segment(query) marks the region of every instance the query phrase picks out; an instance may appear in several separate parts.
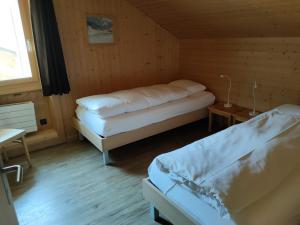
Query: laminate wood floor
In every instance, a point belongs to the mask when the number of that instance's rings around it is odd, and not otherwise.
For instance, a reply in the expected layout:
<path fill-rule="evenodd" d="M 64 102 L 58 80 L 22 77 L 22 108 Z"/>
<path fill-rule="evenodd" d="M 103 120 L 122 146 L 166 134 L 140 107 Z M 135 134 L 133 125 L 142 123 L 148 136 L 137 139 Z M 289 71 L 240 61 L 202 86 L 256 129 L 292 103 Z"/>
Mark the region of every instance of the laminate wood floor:
<path fill-rule="evenodd" d="M 112 166 L 103 166 L 101 153 L 87 141 L 71 143 L 58 146 L 32 153 L 33 168 L 25 170 L 24 182 L 20 185 L 11 184 L 17 213 L 21 225 L 151 225 L 158 224 L 151 220 L 148 213 L 149 207 L 147 202 L 143 198 L 141 180 L 147 176 L 147 168 L 155 156 L 165 152 L 174 150 L 207 135 L 207 121 L 201 121 L 125 146 L 111 152 Z M 16 158 L 9 163 L 19 162 L 23 158 Z"/>

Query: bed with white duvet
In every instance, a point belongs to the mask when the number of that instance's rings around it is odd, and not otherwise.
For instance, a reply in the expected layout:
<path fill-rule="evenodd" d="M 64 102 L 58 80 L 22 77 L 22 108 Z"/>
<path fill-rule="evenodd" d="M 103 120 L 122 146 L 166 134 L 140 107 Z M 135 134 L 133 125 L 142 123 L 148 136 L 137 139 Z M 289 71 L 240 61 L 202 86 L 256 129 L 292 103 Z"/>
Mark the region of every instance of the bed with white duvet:
<path fill-rule="evenodd" d="M 177 100 L 169 102 L 159 105 L 128 113 L 122 113 L 122 114 L 106 118 L 101 117 L 97 114 L 90 111 L 83 107 L 77 107 L 76 112 L 77 117 L 89 127 L 96 133 L 101 136 L 106 137 L 112 136 L 117 134 L 144 127 L 151 124 L 160 122 L 170 118 L 174 117 L 197 110 L 206 108 L 214 102 L 215 97 L 209 92 L 205 91 L 201 91 Z"/>
<path fill-rule="evenodd" d="M 76 110 L 76 117 L 97 134 L 103 137 L 107 137 L 144 127 L 148 125 L 156 123 L 181 115 L 201 109 L 205 109 L 214 103 L 215 97 L 212 93 L 205 91 L 206 87 L 198 83 L 187 80 L 179 80 L 166 84 L 162 84 L 119 91 L 107 94 L 85 97 L 77 100 L 78 106 Z"/>
<path fill-rule="evenodd" d="M 108 151 L 133 142 L 185 125 L 207 117 L 208 115 L 208 107 L 213 104 L 215 100 L 215 96 L 211 93 L 207 91 L 205 86 L 199 83 L 188 80 L 178 80 L 165 84 L 161 84 L 118 91 L 107 94 L 94 95 L 78 99 L 76 102 L 78 106 L 76 110 L 76 115 L 73 119 L 73 127 L 78 130 L 80 134 L 88 139 L 98 149 L 103 153 L 103 158 L 104 164 L 108 164 L 109 160 Z"/>
<path fill-rule="evenodd" d="M 225 225 L 229 224 L 254 225 L 300 225 L 300 107 L 293 105 L 284 105 L 262 114 L 244 123 L 233 126 L 223 131 L 193 143 L 175 151 L 161 155 L 154 159 L 149 168 L 149 179 L 163 194 L 186 212 L 202 225 L 211 224 Z"/>

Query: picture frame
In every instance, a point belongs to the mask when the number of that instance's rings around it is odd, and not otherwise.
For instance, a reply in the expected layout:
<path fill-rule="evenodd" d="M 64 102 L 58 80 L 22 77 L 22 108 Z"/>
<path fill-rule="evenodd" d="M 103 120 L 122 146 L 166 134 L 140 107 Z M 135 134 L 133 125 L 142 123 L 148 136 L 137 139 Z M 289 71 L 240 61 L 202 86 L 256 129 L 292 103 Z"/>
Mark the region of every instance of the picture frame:
<path fill-rule="evenodd" d="M 115 38 L 114 27 L 115 26 L 113 17 L 112 16 L 100 15 L 87 15 L 86 21 L 87 29 L 88 43 L 91 44 L 112 44 L 115 42 Z"/>

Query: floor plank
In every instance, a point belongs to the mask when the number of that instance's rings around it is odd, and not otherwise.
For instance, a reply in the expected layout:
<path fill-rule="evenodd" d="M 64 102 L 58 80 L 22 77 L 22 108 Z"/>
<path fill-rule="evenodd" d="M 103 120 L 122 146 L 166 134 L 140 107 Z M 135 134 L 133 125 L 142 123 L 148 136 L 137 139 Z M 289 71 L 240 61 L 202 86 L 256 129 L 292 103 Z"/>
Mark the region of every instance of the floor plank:
<path fill-rule="evenodd" d="M 21 225 L 144 225 L 151 225 L 158 224 L 151 220 L 148 214 L 148 204 L 143 199 L 141 181 L 147 174 L 147 168 L 155 156 L 165 152 L 171 151 L 194 141 L 206 135 L 207 121 L 202 121 L 143 140 L 120 148 L 111 152 L 112 166 L 103 166 L 100 152 L 86 141 L 66 144 L 46 149 L 32 154 L 32 160 L 34 167 L 25 171 L 24 182 L 20 185 L 11 184 L 18 217 Z M 9 163 L 19 162 L 23 158 L 18 158 Z"/>

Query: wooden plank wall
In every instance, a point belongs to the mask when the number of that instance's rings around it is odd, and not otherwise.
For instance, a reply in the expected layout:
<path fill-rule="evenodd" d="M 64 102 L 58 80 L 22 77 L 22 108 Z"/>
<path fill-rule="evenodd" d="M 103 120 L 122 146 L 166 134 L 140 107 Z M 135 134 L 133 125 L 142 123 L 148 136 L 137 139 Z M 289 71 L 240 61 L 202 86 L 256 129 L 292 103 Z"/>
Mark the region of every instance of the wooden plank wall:
<path fill-rule="evenodd" d="M 233 84 L 232 91 L 232 101 L 237 104 L 251 108 L 252 101 L 251 94 L 251 87 L 254 80 L 257 80 L 258 85 L 257 94 L 257 105 L 260 110 L 266 110 L 278 105 L 286 103 L 300 103 L 300 38 L 231 38 L 227 39 L 209 39 L 187 40 L 181 40 L 180 47 L 180 76 L 186 78 L 201 82 L 206 85 L 216 95 L 218 100 L 226 100 L 227 81 L 220 79 L 220 74 L 226 74 L 232 77 Z"/>
<path fill-rule="evenodd" d="M 54 0 L 56 15 L 59 28 L 72 92 L 72 96 L 66 96 L 62 97 L 62 106 L 64 120 L 66 124 L 66 128 L 67 136 L 73 136 L 74 132 L 70 125 L 72 117 L 74 113 L 74 102 L 76 98 L 96 94 L 110 92 L 116 90 L 171 81 L 178 74 L 179 54 L 179 41 L 175 37 L 155 23 L 136 8 L 124 0 Z M 115 26 L 116 42 L 111 45 L 89 45 L 87 39 L 87 32 L 86 19 L 87 15 L 108 15 L 113 17 Z"/>
<path fill-rule="evenodd" d="M 196 38 L 211 38 L 246 37 L 300 37 L 299 23 L 300 9 L 300 0 L 207 0 L 127 0 L 155 20 L 177 37 L 181 39 Z"/>

